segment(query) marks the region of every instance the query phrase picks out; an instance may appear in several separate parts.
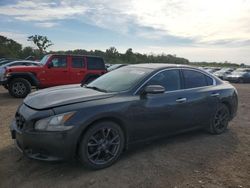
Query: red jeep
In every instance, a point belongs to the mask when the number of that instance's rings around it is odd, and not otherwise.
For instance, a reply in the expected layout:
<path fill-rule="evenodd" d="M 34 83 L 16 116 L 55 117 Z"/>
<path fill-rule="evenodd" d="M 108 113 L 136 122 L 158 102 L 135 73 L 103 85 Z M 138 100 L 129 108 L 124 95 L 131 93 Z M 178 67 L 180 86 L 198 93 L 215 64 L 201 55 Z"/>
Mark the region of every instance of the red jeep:
<path fill-rule="evenodd" d="M 40 63 L 41 63 L 41 66 L 23 66 L 11 67 L 7 68 L 5 75 L 5 81 L 1 84 L 9 90 L 10 95 L 18 98 L 22 98 L 27 96 L 31 91 L 32 87 L 40 88 L 44 88 L 54 86 L 70 84 L 85 84 L 90 82 L 106 72 L 105 64 L 102 58 L 98 57 L 89 56 L 71 55 L 58 55 L 50 54 L 45 56 L 44 56 Z"/>

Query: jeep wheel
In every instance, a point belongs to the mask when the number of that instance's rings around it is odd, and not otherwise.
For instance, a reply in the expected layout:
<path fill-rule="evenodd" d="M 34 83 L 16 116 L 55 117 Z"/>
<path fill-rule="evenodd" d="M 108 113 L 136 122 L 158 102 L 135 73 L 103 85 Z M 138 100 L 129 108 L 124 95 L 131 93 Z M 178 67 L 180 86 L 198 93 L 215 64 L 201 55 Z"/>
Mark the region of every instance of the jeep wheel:
<path fill-rule="evenodd" d="M 10 83 L 8 88 L 9 92 L 10 95 L 17 98 L 23 98 L 27 96 L 31 91 L 31 84 L 25 79 L 21 78 L 17 78 L 17 79 L 12 80 Z"/>

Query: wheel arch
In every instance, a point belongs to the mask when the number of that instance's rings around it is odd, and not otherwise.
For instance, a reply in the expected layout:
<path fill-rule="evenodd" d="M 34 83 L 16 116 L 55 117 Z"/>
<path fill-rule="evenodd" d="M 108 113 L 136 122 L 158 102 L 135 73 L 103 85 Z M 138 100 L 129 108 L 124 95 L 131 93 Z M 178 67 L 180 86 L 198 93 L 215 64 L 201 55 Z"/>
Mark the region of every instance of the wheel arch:
<path fill-rule="evenodd" d="M 229 101 L 222 101 L 221 103 L 225 105 L 228 109 L 230 114 L 230 118 L 232 115 L 232 106 Z"/>
<path fill-rule="evenodd" d="M 128 146 L 128 131 L 125 125 L 124 121 L 123 121 L 120 119 L 116 117 L 110 116 L 105 116 L 107 117 L 103 117 L 96 119 L 89 123 L 88 124 L 81 132 L 77 139 L 77 142 L 75 150 L 75 153 L 77 156 L 78 152 L 79 146 L 82 138 L 84 135 L 89 129 L 92 125 L 97 123 L 105 121 L 109 121 L 115 123 L 122 129 L 124 136 L 125 141 L 124 150 L 127 150 Z"/>
<path fill-rule="evenodd" d="M 39 86 L 39 82 L 33 73 L 11 73 L 11 74 L 8 78 L 8 84 L 13 80 L 19 78 L 25 79 L 25 80 L 29 81 L 32 86 Z"/>

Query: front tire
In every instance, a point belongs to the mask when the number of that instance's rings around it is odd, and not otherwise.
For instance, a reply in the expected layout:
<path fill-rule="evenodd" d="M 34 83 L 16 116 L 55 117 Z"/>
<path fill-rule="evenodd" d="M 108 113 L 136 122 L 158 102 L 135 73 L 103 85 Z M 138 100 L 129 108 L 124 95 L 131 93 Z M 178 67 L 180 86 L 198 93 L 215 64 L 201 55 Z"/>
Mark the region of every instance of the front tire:
<path fill-rule="evenodd" d="M 212 134 L 220 134 L 224 133 L 227 129 L 230 117 L 230 112 L 228 108 L 225 104 L 220 104 L 218 108 L 210 124 L 209 129 L 208 131 Z"/>
<path fill-rule="evenodd" d="M 82 164 L 89 168 L 97 170 L 98 169 L 102 169 L 110 166 L 117 161 L 123 150 L 125 141 L 123 132 L 119 125 L 113 122 L 106 121 L 104 122 L 100 122 L 92 125 L 83 136 L 80 145 L 78 152 L 79 154 L 79 158 Z"/>
<path fill-rule="evenodd" d="M 16 78 L 18 79 L 13 79 L 8 86 L 9 94 L 14 97 L 19 98 L 23 98 L 27 96 L 31 91 L 31 84 L 26 79 L 20 78 Z"/>

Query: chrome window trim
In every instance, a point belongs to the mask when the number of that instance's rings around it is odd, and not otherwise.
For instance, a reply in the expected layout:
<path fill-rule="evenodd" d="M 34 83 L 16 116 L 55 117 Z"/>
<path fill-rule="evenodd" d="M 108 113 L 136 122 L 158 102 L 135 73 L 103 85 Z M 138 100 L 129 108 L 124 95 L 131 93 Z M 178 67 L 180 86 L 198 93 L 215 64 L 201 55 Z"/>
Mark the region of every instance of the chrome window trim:
<path fill-rule="evenodd" d="M 194 68 L 184 67 L 180 67 L 182 68 L 167 68 L 160 70 L 154 74 L 144 82 L 141 86 L 137 88 L 135 92 L 134 91 L 133 95 L 136 95 L 141 88 L 151 79 L 158 74 L 165 71 L 170 70 L 190 70 L 198 72 L 203 74 L 209 77 L 213 80 L 213 84 L 211 85 L 199 87 L 184 89 L 180 89 L 172 91 L 166 91 L 163 93 L 170 93 L 182 91 L 192 90 L 201 88 L 205 88 L 209 87 L 214 86 L 216 85 L 216 81 L 214 77 L 208 73 L 204 71 Z"/>

